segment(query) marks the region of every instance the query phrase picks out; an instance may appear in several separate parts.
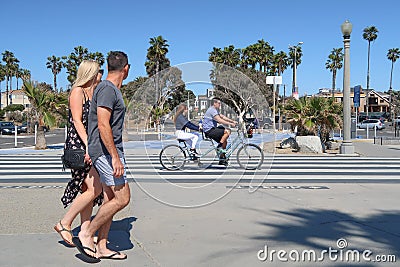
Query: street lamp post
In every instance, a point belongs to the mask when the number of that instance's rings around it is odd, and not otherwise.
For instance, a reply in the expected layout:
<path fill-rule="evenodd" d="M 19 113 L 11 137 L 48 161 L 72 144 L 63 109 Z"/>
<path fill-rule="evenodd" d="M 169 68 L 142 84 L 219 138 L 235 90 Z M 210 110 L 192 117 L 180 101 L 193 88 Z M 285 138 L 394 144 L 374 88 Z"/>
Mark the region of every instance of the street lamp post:
<path fill-rule="evenodd" d="M 303 42 L 299 42 L 298 45 L 294 46 L 288 46 L 293 49 L 294 54 L 293 69 L 293 74 L 292 91 L 292 96 L 297 99 L 298 99 L 297 84 L 297 72 L 297 50 L 299 46 L 303 44 Z"/>
<path fill-rule="evenodd" d="M 340 154 L 346 155 L 350 155 L 354 154 L 354 147 L 351 140 L 351 117 L 350 94 L 350 35 L 352 31 L 352 25 L 347 19 L 341 26 L 341 30 L 343 34 L 344 50 L 344 63 L 343 86 L 343 141 L 340 147 Z"/>

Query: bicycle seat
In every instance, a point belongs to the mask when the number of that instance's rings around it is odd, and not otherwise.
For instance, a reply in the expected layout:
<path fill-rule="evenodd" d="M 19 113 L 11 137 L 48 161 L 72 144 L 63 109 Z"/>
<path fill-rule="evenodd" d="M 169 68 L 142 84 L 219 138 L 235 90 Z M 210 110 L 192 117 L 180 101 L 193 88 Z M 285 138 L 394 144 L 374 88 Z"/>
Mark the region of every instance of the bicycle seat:
<path fill-rule="evenodd" d="M 177 139 L 177 141 L 181 143 L 185 143 L 185 140 L 181 139 Z"/>

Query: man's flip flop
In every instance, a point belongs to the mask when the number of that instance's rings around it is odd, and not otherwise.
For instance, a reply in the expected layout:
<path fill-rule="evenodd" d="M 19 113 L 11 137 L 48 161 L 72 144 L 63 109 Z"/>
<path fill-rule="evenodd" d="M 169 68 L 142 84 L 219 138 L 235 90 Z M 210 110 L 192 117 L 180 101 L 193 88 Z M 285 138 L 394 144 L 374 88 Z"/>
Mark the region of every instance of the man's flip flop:
<path fill-rule="evenodd" d="M 124 255 L 124 257 L 117 257 L 115 256 L 122 255 L 119 251 L 115 251 L 117 252 L 110 254 L 112 255 L 104 256 L 100 256 L 99 259 L 106 259 L 119 260 L 123 260 L 127 259 L 127 255 Z"/>
<path fill-rule="evenodd" d="M 80 240 L 79 237 L 73 237 L 72 240 L 75 245 L 86 261 L 93 263 L 96 262 L 100 262 L 100 259 L 96 258 L 96 257 L 89 254 L 85 251 L 87 250 L 95 254 L 96 253 L 96 249 L 94 249 L 94 250 L 88 247 L 83 246 L 83 245 Z"/>

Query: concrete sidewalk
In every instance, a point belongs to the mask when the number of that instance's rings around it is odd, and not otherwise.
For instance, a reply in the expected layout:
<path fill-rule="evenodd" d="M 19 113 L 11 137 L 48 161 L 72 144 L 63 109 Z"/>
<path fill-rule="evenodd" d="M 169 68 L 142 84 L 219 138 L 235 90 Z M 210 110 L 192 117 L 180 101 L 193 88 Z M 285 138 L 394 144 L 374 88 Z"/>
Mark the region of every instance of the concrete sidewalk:
<path fill-rule="evenodd" d="M 185 193 L 179 194 L 165 191 L 163 187 L 155 186 L 144 192 L 139 184 L 131 184 L 132 194 L 132 203 L 115 217 L 110 235 L 110 248 L 122 251 L 128 255 L 128 259 L 124 261 L 103 260 L 96 266 L 266 266 L 284 266 L 288 264 L 278 259 L 276 252 L 271 254 L 272 250 L 296 251 L 300 252 L 313 250 L 320 257 L 323 250 L 338 249 L 339 241 L 348 246 L 342 250 L 372 251 L 371 260 L 378 255 L 400 257 L 400 233 L 398 227 L 400 220 L 400 212 L 397 199 L 400 188 L 399 184 L 313 184 L 312 188 L 302 184 L 296 189 L 290 188 L 295 184 L 271 184 L 252 193 L 247 189 L 229 189 L 225 184 L 212 184 L 208 186 L 209 195 L 203 195 L 205 199 L 204 205 L 196 208 L 189 205 L 194 201 L 192 194 L 196 188 L 189 184 Z M 2 221 L 0 232 L 0 266 L 87 266 L 76 249 L 67 247 L 52 228 L 64 212 L 57 200 L 64 189 L 60 188 L 46 189 L 2 189 L 0 194 Z M 362 259 L 358 262 L 333 261 L 327 255 L 318 263 L 313 260 L 294 261 L 289 259 L 290 266 L 386 266 Z M 185 199 L 188 207 L 177 207 L 163 201 L 170 198 L 172 194 L 180 200 Z M 266 254 L 257 254 L 268 246 L 268 259 L 262 261 Z M 214 197 L 217 191 L 219 198 Z"/>

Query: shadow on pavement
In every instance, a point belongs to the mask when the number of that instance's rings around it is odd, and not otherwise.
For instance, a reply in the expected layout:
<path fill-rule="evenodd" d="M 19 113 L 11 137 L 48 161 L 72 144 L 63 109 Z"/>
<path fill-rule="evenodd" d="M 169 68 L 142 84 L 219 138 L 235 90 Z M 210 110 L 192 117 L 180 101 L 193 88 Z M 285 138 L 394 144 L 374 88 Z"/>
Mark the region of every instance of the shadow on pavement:
<path fill-rule="evenodd" d="M 130 231 L 131 231 L 133 227 L 132 223 L 138 219 L 134 217 L 129 217 L 121 220 L 114 221 L 112 222 L 108 238 L 108 247 L 110 250 L 119 251 L 132 249 L 134 247 L 131 241 L 130 235 Z M 80 230 L 80 225 L 72 230 L 74 236 L 77 236 Z M 65 244 L 61 240 L 60 243 Z"/>
<path fill-rule="evenodd" d="M 329 246 L 338 250 L 338 245 L 339 239 L 345 239 L 346 243 L 345 249 L 362 251 L 367 250 L 372 250 L 372 257 L 377 254 L 396 255 L 397 259 L 400 254 L 400 230 L 398 226 L 400 222 L 400 211 L 381 211 L 366 217 L 356 217 L 351 214 L 337 211 L 338 210 L 317 210 L 297 209 L 289 212 L 283 211 L 273 211 L 281 218 L 285 218 L 286 223 L 281 223 L 277 224 L 261 221 L 255 223 L 269 228 L 266 235 L 249 236 L 250 239 L 269 242 L 274 246 L 279 246 L 279 242 L 285 246 L 290 244 L 290 247 L 299 248 L 313 249 L 317 251 L 327 250 Z M 285 249 L 285 247 L 270 247 L 276 250 Z"/>

